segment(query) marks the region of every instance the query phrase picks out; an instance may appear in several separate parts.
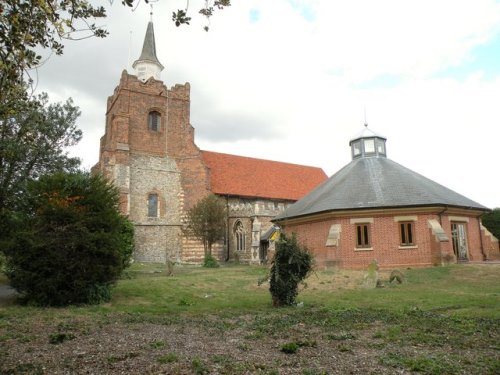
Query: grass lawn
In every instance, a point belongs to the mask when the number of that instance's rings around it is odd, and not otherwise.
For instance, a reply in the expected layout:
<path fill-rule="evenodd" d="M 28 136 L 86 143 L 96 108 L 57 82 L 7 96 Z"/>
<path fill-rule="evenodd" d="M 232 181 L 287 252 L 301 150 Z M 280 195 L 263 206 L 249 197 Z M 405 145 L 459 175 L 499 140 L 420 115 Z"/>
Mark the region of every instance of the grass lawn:
<path fill-rule="evenodd" d="M 258 286 L 258 280 L 265 279 L 268 271 L 265 267 L 235 265 L 212 269 L 186 266 L 176 267 L 173 276 L 167 276 L 164 266 L 134 264 L 116 286 L 111 303 L 98 306 L 84 306 L 55 309 L 19 306 L 8 300 L 0 304 L 0 374 L 33 373 L 131 373 L 317 374 L 354 373 L 500 374 L 500 265 L 459 265 L 422 269 L 402 270 L 406 280 L 401 284 L 389 284 L 389 271 L 379 272 L 384 288 L 368 289 L 363 287 L 363 272 L 329 270 L 313 274 L 299 293 L 300 307 L 273 309 L 267 283 Z"/>

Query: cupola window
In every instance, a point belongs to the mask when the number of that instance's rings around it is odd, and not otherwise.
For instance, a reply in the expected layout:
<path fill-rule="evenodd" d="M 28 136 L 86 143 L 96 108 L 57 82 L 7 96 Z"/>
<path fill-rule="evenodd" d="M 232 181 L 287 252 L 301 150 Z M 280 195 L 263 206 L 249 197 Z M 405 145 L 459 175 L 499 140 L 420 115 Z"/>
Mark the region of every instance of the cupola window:
<path fill-rule="evenodd" d="M 366 139 L 365 138 L 364 143 L 365 154 L 375 153 L 375 140 L 373 139 Z"/>
<path fill-rule="evenodd" d="M 381 154 L 384 155 L 386 154 L 385 149 L 385 141 L 381 139 L 377 139 L 376 141 L 377 149 L 377 154 Z"/>
<path fill-rule="evenodd" d="M 361 146 L 360 141 L 353 143 L 352 148 L 353 157 L 356 157 L 361 155 Z"/>

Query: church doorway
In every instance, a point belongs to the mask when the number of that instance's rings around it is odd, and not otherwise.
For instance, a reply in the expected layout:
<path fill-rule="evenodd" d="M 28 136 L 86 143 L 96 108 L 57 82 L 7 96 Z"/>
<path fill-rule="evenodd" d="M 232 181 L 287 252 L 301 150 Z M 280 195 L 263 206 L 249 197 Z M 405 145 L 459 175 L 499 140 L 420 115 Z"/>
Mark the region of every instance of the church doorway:
<path fill-rule="evenodd" d="M 259 258 L 260 264 L 266 264 L 267 262 L 268 251 L 269 245 L 269 241 L 267 240 L 265 241 L 261 241 L 260 243 L 259 254 Z"/>
<path fill-rule="evenodd" d="M 466 223 L 461 223 L 451 222 L 453 249 L 458 261 L 468 261 L 468 254 L 466 232 Z"/>

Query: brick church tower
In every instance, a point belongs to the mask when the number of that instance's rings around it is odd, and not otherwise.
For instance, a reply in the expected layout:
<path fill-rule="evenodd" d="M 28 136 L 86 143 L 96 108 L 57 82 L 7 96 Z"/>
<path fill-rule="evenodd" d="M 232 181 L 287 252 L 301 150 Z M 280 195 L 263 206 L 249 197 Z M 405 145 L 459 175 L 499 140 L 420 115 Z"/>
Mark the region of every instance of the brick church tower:
<path fill-rule="evenodd" d="M 203 245 L 183 239 L 181 230 L 184 213 L 210 190 L 209 171 L 203 162 L 201 152 L 194 142 L 194 130 L 190 123 L 190 84 L 186 83 L 168 89 L 160 79 L 160 74 L 163 68 L 156 55 L 153 24 L 150 20 L 147 29 L 141 55 L 133 64 L 135 76 L 123 70 L 119 84 L 107 101 L 105 133 L 100 142 L 100 158 L 93 170 L 102 173 L 118 187 L 120 192 L 120 209 L 135 224 L 136 260 L 150 262 L 180 261 L 184 262 L 199 261 L 203 256 Z"/>

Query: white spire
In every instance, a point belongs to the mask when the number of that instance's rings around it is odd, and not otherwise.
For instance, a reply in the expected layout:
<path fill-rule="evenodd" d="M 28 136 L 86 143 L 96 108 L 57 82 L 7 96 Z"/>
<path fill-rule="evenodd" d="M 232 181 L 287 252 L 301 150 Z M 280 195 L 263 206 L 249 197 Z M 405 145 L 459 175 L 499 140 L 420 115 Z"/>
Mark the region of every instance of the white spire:
<path fill-rule="evenodd" d="M 142 52 L 138 60 L 134 62 L 132 67 L 135 69 L 137 77 L 144 82 L 152 77 L 157 80 L 160 80 L 160 74 L 164 67 L 159 61 L 156 55 L 156 50 L 154 32 L 152 19 L 148 24 L 143 46 Z M 152 11 L 151 16 L 152 18 Z"/>

